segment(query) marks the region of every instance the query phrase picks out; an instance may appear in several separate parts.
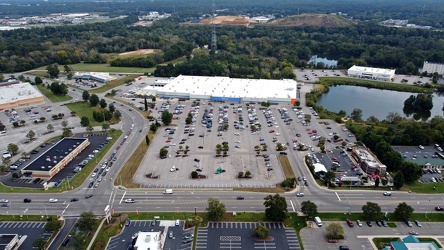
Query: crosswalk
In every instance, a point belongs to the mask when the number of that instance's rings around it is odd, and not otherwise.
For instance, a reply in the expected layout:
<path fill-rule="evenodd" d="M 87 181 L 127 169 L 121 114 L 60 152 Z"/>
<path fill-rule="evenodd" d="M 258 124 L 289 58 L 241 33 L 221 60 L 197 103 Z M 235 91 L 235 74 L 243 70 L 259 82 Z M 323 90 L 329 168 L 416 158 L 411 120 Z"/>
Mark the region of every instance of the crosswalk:
<path fill-rule="evenodd" d="M 299 250 L 301 249 L 298 238 L 294 229 L 285 229 L 285 233 L 287 240 L 289 248 L 290 249 L 294 249 Z"/>
<path fill-rule="evenodd" d="M 196 241 L 196 249 L 207 249 L 208 230 L 209 229 L 203 228 L 199 228 L 198 231 L 198 233 Z"/>
<path fill-rule="evenodd" d="M 210 222 L 208 226 L 208 228 L 216 228 L 237 229 L 253 229 L 257 227 L 260 224 L 270 229 L 271 228 L 275 229 L 277 228 L 281 228 L 283 227 L 282 223 L 274 222 L 262 222 L 260 223 L 256 222 Z"/>
<path fill-rule="evenodd" d="M 0 228 L 9 228 L 13 229 L 20 228 L 33 228 L 35 229 L 42 228 L 44 227 L 46 223 L 44 222 L 0 222 Z"/>

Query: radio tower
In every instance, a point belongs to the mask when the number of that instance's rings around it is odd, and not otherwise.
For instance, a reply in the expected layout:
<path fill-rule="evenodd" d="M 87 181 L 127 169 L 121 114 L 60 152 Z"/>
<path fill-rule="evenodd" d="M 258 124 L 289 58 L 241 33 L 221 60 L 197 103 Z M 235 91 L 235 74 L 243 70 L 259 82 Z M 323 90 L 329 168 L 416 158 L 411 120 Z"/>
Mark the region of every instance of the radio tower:
<path fill-rule="evenodd" d="M 214 53 L 215 55 L 217 52 L 217 45 L 216 30 L 214 21 L 215 13 L 215 4 L 214 0 L 212 2 L 212 34 L 211 45 L 211 49 Z"/>

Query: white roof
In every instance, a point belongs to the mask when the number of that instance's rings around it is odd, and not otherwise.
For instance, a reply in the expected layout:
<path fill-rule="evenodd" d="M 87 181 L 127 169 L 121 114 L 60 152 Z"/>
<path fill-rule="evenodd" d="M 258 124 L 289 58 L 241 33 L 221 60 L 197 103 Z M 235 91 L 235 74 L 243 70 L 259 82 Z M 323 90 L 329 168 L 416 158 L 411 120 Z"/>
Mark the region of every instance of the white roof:
<path fill-rule="evenodd" d="M 115 80 L 116 78 L 112 76 L 108 73 L 100 72 L 76 72 L 74 76 L 82 76 L 87 75 L 103 79 L 108 80 L 108 81 Z"/>
<path fill-rule="evenodd" d="M 134 246 L 134 249 L 147 250 L 145 249 L 154 250 L 160 250 L 161 248 L 161 233 L 159 232 L 138 232 L 138 237 Z"/>
<path fill-rule="evenodd" d="M 14 102 L 18 100 L 24 100 L 32 98 L 40 97 L 44 96 L 29 83 L 24 83 L 20 82 L 20 83 L 13 84 L 5 86 L 0 86 L 0 104 L 6 104 L 4 103 Z"/>
<path fill-rule="evenodd" d="M 366 72 L 370 73 L 387 74 L 395 74 L 395 70 L 387 69 L 377 68 L 365 67 L 353 65 L 349 70 L 350 71 Z"/>
<path fill-rule="evenodd" d="M 291 79 L 277 80 L 251 79 L 244 79 L 224 77 L 189 76 L 180 75 L 169 82 L 166 86 L 159 90 L 159 92 L 165 92 L 190 93 L 191 95 L 195 95 L 225 97 L 238 97 L 243 98 L 247 97 L 252 98 L 280 98 L 287 99 L 296 98 L 296 88 L 297 82 Z"/>
<path fill-rule="evenodd" d="M 315 169 L 314 168 L 315 173 L 322 172 L 327 172 L 327 170 L 324 165 L 319 163 L 315 163 L 314 165 Z"/>

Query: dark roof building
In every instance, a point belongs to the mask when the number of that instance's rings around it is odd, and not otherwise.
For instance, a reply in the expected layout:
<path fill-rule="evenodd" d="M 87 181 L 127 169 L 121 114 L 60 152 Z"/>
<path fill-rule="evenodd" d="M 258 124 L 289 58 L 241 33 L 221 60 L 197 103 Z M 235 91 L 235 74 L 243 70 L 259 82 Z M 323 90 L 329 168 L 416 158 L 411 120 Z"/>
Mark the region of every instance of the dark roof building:
<path fill-rule="evenodd" d="M 85 149 L 90 143 L 87 138 L 64 138 L 54 145 L 24 168 L 21 171 L 23 175 L 28 176 L 32 178 L 39 178 L 49 180 Z"/>

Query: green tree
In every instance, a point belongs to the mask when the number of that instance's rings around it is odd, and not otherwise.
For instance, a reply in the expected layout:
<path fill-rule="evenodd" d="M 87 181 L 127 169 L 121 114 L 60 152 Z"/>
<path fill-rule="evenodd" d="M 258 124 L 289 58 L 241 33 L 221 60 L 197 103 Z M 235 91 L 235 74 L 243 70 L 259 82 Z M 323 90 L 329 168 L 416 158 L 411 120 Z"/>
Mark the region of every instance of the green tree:
<path fill-rule="evenodd" d="M 0 73 L 0 82 L 3 81 L 4 81 L 4 75 Z"/>
<path fill-rule="evenodd" d="M 50 132 L 54 131 L 54 128 L 52 124 L 48 124 L 47 127 L 47 131 Z"/>
<path fill-rule="evenodd" d="M 46 241 L 43 237 L 39 236 L 38 236 L 32 244 L 33 247 L 38 249 L 39 250 L 44 250 L 45 248 Z"/>
<path fill-rule="evenodd" d="M 26 135 L 26 136 L 29 140 L 33 140 L 35 138 L 35 134 L 33 130 L 30 130 Z"/>
<path fill-rule="evenodd" d="M 414 211 L 414 209 L 406 203 L 404 202 L 400 203 L 399 204 L 394 211 L 394 214 L 397 219 L 401 221 L 405 221 L 410 219 Z"/>
<path fill-rule="evenodd" d="M 120 120 L 121 114 L 119 110 L 115 110 L 114 113 L 114 115 L 115 119 Z"/>
<path fill-rule="evenodd" d="M 72 131 L 70 130 L 72 129 L 64 128 L 62 134 L 63 137 L 69 137 L 73 135 Z"/>
<path fill-rule="evenodd" d="M 114 113 L 116 109 L 115 108 L 114 104 L 111 103 L 108 107 L 109 112 Z"/>
<path fill-rule="evenodd" d="M 82 118 L 81 116 L 81 119 L 80 124 L 85 127 L 89 125 L 90 123 L 90 121 L 88 117 L 83 116 Z"/>
<path fill-rule="evenodd" d="M 258 225 L 254 230 L 254 235 L 259 238 L 263 239 L 267 237 L 268 237 L 269 233 L 269 230 L 265 227 L 261 225 Z"/>
<path fill-rule="evenodd" d="M 376 178 L 375 181 L 375 187 L 379 187 L 380 179 L 381 178 Z"/>
<path fill-rule="evenodd" d="M 94 107 L 98 105 L 100 101 L 99 98 L 96 94 L 92 94 L 89 99 L 90 105 Z"/>
<path fill-rule="evenodd" d="M 83 91 L 82 95 L 82 99 L 85 101 L 88 101 L 90 97 L 90 95 L 88 91 Z"/>
<path fill-rule="evenodd" d="M 148 135 L 146 135 L 145 140 L 146 141 L 146 145 L 149 145 L 150 144 L 150 140 Z"/>
<path fill-rule="evenodd" d="M 274 194 L 276 195 L 269 195 L 264 198 L 265 202 L 264 203 L 266 209 L 265 210 L 265 217 L 270 220 L 273 221 L 284 221 L 287 217 L 287 203 L 284 197 L 283 197 L 278 194 Z"/>
<path fill-rule="evenodd" d="M 45 226 L 45 231 L 52 231 L 52 232 L 56 231 L 61 228 L 62 224 L 60 220 L 58 220 L 58 217 L 54 215 L 52 215 L 48 217 L 47 221 L 48 221 Z"/>
<path fill-rule="evenodd" d="M 8 144 L 7 148 L 9 152 L 13 155 L 15 155 L 19 149 L 19 147 L 15 144 L 11 143 L 9 144 Z"/>
<path fill-rule="evenodd" d="M 154 95 L 152 98 L 152 102 L 156 102 L 156 97 Z"/>
<path fill-rule="evenodd" d="M 209 221 L 210 220 L 219 220 L 223 218 L 224 214 L 226 211 L 225 205 L 218 200 L 219 199 L 209 198 L 208 201 L 208 206 L 206 209 Z"/>
<path fill-rule="evenodd" d="M 165 112 L 162 112 L 161 119 L 162 123 L 167 126 L 171 124 L 173 116 L 173 114 L 167 111 L 163 111 Z"/>
<path fill-rule="evenodd" d="M 66 128 L 68 126 L 68 122 L 65 120 L 63 120 L 61 124 L 63 128 Z"/>
<path fill-rule="evenodd" d="M 60 70 L 59 70 L 57 65 L 53 64 L 55 65 L 48 65 L 46 68 L 48 75 L 52 78 L 57 78 L 60 72 Z"/>
<path fill-rule="evenodd" d="M 357 108 L 353 109 L 353 110 L 351 114 L 351 117 L 353 120 L 360 121 L 362 120 L 362 110 Z"/>
<path fill-rule="evenodd" d="M 145 95 L 144 102 L 144 106 L 146 112 L 148 109 L 148 104 L 146 96 Z"/>
<path fill-rule="evenodd" d="M 89 132 L 91 132 L 95 129 L 90 125 L 86 127 L 86 131 Z"/>
<path fill-rule="evenodd" d="M 332 171 L 327 171 L 324 175 L 323 179 L 325 183 L 325 184 L 330 185 L 332 181 L 336 178 L 336 174 Z"/>
<path fill-rule="evenodd" d="M 164 148 L 161 148 L 159 154 L 162 158 L 162 156 L 167 156 L 168 152 L 168 150 Z"/>
<path fill-rule="evenodd" d="M 99 104 L 102 109 L 103 109 L 107 107 L 107 103 L 106 102 L 103 98 L 101 99 Z"/>
<path fill-rule="evenodd" d="M 309 200 L 305 201 L 304 200 L 301 204 L 301 212 L 303 213 L 310 218 L 314 218 L 318 213 L 316 204 L 312 202 Z"/>
<path fill-rule="evenodd" d="M 103 123 L 102 126 L 102 130 L 106 131 L 107 130 L 111 127 L 110 126 L 108 123 Z"/>
<path fill-rule="evenodd" d="M 156 133 L 158 127 L 157 127 L 156 123 L 152 123 L 150 126 L 150 131 L 153 131 L 151 132 Z"/>
<path fill-rule="evenodd" d="M 423 173 L 421 167 L 419 167 L 419 165 L 413 162 L 407 161 L 403 161 L 403 162 L 400 167 L 401 172 L 403 173 L 404 179 L 406 183 L 412 183 L 419 179 L 422 175 Z"/>
<path fill-rule="evenodd" d="M 367 219 L 368 220 L 375 220 L 379 219 L 382 215 L 381 209 L 379 205 L 375 203 L 371 202 L 367 202 L 366 205 L 363 205 L 362 208 L 363 213 Z"/>
<path fill-rule="evenodd" d="M 77 222 L 77 226 L 78 226 L 80 230 L 85 231 L 90 231 L 93 229 L 96 222 L 96 217 L 94 213 L 92 212 L 83 212 L 80 216 Z"/>
<path fill-rule="evenodd" d="M 338 236 L 344 235 L 344 228 L 338 223 L 330 223 L 326 228 L 327 236 L 328 238 L 332 238 L 334 239 L 338 238 Z"/>
<path fill-rule="evenodd" d="M 76 230 L 71 234 L 72 244 L 75 249 L 83 249 L 84 244 L 85 246 L 85 241 L 87 237 L 87 236 L 84 231 L 80 230 Z"/>
<path fill-rule="evenodd" d="M 396 189 L 400 189 L 404 184 L 405 183 L 404 176 L 402 172 L 397 172 L 399 173 L 396 173 L 393 179 L 393 184 Z"/>
<path fill-rule="evenodd" d="M 42 84 L 43 82 L 41 78 L 42 77 L 36 76 L 34 80 L 35 84 L 38 85 Z"/>

